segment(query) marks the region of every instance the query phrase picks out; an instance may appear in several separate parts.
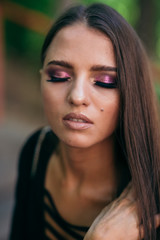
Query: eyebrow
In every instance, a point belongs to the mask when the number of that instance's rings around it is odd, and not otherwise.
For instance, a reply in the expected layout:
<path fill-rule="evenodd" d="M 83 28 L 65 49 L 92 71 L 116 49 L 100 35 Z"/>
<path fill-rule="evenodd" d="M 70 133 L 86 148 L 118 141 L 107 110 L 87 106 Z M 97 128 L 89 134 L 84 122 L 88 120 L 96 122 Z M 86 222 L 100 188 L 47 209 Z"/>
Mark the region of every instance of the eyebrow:
<path fill-rule="evenodd" d="M 108 66 L 104 65 L 94 65 L 96 66 L 92 66 L 90 69 L 90 71 L 106 71 L 117 72 L 117 68 L 115 67 Z M 47 66 L 50 65 L 55 65 L 64 67 L 69 69 L 73 69 L 73 66 L 69 63 L 65 61 L 59 60 L 53 60 L 49 62 L 48 62 Z"/>
<path fill-rule="evenodd" d="M 73 69 L 73 66 L 67 62 L 63 61 L 55 60 L 50 61 L 47 65 L 47 66 L 50 65 L 55 65 L 65 67 L 71 69 Z"/>
<path fill-rule="evenodd" d="M 91 67 L 90 71 L 108 71 L 117 72 L 117 68 L 115 67 L 108 66 L 102 65 L 96 65 L 92 67 Z"/>

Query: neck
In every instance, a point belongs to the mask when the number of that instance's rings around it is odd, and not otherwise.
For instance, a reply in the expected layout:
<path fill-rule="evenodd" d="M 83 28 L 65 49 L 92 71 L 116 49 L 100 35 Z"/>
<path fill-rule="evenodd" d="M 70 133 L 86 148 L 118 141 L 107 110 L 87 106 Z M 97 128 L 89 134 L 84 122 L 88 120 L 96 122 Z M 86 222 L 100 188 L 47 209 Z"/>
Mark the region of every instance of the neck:
<path fill-rule="evenodd" d="M 62 142 L 60 142 L 60 147 L 61 159 L 60 163 L 64 178 L 65 185 L 73 187 L 73 188 L 79 186 L 80 188 L 85 187 L 94 189 L 107 189 L 105 190 L 111 192 L 115 195 L 118 187 L 119 177 L 120 176 L 119 171 L 119 166 L 115 152 L 115 146 L 114 139 L 110 139 L 93 146 L 85 149 L 81 149 L 75 148 L 68 146 Z"/>

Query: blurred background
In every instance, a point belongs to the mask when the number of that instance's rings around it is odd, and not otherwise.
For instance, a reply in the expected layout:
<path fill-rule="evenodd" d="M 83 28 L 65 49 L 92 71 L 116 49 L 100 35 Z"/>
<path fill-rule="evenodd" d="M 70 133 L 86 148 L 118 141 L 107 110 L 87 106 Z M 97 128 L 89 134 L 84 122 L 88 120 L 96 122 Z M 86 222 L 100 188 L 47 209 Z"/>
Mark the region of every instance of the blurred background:
<path fill-rule="evenodd" d="M 45 35 L 56 17 L 67 7 L 73 4 L 79 3 L 88 4 L 95 2 L 100 2 L 108 4 L 117 10 L 136 30 L 141 38 L 148 53 L 150 59 L 153 75 L 154 83 L 158 98 L 160 101 L 160 0 L 96 0 L 42 0 L 37 1 L 27 0 L 12 0 L 8 1 L 1 0 L 0 3 L 0 240 L 4 240 L 8 239 L 9 230 L 12 211 L 14 204 L 14 189 L 17 176 L 17 164 L 19 151 L 26 138 L 36 129 L 46 124 L 42 104 L 40 93 L 39 69 L 41 68 L 40 59 L 40 51 Z"/>

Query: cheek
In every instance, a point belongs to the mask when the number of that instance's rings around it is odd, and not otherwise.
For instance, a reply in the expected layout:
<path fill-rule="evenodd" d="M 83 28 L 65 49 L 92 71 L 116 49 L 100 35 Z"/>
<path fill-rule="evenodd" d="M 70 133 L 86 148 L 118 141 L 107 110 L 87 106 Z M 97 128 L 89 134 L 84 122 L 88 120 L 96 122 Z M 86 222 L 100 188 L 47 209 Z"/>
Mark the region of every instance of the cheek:
<path fill-rule="evenodd" d="M 104 105 L 101 107 L 105 110 L 100 114 L 103 115 L 104 121 L 106 120 L 106 121 L 110 122 L 110 127 L 112 128 L 116 128 L 118 124 L 119 119 L 120 107 L 120 98 L 118 93 L 109 98 L 108 99 Z"/>
<path fill-rule="evenodd" d="M 113 100 L 111 99 L 108 103 L 108 107 L 107 105 L 106 111 L 110 112 L 111 114 L 116 116 L 119 115 L 119 109 L 120 105 L 119 100 L 118 98 L 114 98 Z"/>
<path fill-rule="evenodd" d="M 53 105 L 57 104 L 58 99 L 58 95 L 59 95 L 56 90 L 56 89 L 53 88 L 53 85 L 52 87 L 50 83 L 50 85 L 45 83 L 42 83 L 41 86 L 41 91 L 44 104 L 45 105 L 50 105 L 51 103 L 51 105 L 55 104 Z"/>
<path fill-rule="evenodd" d="M 52 90 L 49 88 L 45 86 L 41 89 L 43 101 L 43 105 L 46 118 L 49 124 L 52 128 L 55 133 L 55 129 L 58 124 L 59 120 L 60 112 L 59 105 L 62 105 L 60 104 L 59 103 L 58 94 L 55 94 L 55 91 L 54 93 L 52 88 Z"/>
<path fill-rule="evenodd" d="M 100 99 L 100 101 L 97 101 L 98 104 L 100 108 L 100 110 L 103 109 L 102 113 L 107 114 L 107 113 L 118 115 L 120 106 L 120 95 L 118 89 L 109 89 L 104 92 L 99 96 L 97 96 L 97 99 Z"/>
<path fill-rule="evenodd" d="M 47 117 L 48 118 L 49 118 L 51 114 L 52 116 L 56 113 L 58 105 L 59 105 L 59 101 L 58 94 L 56 94 L 56 91 L 55 91 L 51 88 L 45 85 L 45 84 L 41 86 L 41 90 L 43 102 L 44 109 Z"/>

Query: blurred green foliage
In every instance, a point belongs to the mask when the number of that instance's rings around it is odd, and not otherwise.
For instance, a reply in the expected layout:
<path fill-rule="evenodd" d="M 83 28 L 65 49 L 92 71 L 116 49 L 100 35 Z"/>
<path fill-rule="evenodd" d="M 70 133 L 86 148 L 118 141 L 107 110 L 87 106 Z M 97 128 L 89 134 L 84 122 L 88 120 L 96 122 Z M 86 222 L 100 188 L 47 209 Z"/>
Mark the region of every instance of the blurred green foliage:
<path fill-rule="evenodd" d="M 5 22 L 5 26 L 6 32 L 5 31 L 6 47 L 6 54 L 7 58 L 21 58 L 27 61 L 28 63 L 33 64 L 37 64 L 39 63 L 40 55 L 40 51 L 44 38 L 42 35 L 30 30 L 28 30 L 25 28 L 12 22 L 6 20 Z"/>
<path fill-rule="evenodd" d="M 16 24 L 8 20 L 5 20 L 5 33 L 6 51 L 6 55 L 9 57 L 15 56 L 26 59 L 31 64 L 39 62 L 40 51 L 44 38 L 44 36 L 26 28 Z M 105 3 L 117 10 L 134 28 L 138 22 L 139 17 L 140 13 L 139 8 L 139 0 L 119 0 L 121 1 L 113 0 L 74 0 L 75 3 L 89 4 L 97 2 Z M 10 2 L 13 2 L 32 10 L 40 11 L 48 16 L 53 20 L 57 14 L 62 7 L 64 0 L 55 1 L 51 0 L 41 0 L 37 1 L 27 0 L 10 0 Z M 157 53 L 156 55 L 160 58 L 160 11 L 157 19 L 156 26 L 156 32 L 155 32 L 157 40 L 157 45 L 156 49 Z M 155 0 L 157 9 L 160 9 L 160 0 Z M 70 2 L 70 0 L 65 0 L 66 2 Z"/>
<path fill-rule="evenodd" d="M 117 10 L 130 24 L 134 26 L 138 19 L 139 13 L 138 5 L 137 0 L 123 0 L 119 1 L 115 0 L 82 0 L 81 2 L 84 4 L 91 4 L 95 2 L 95 3 L 97 2 L 106 4 Z M 135 9 L 134 10 L 134 11 L 131 10 Z"/>
<path fill-rule="evenodd" d="M 160 1 L 158 0 L 154 0 L 156 3 L 157 18 L 156 21 L 156 32 L 155 32 L 157 40 L 156 49 L 157 55 L 160 61 Z"/>
<path fill-rule="evenodd" d="M 13 2 L 25 7 L 29 9 L 36 10 L 41 12 L 51 17 L 53 17 L 53 15 L 58 4 L 57 5 L 57 1 L 49 0 L 41 0 L 37 1 L 27 0 L 10 0 L 10 2 Z"/>
<path fill-rule="evenodd" d="M 33 31 L 7 20 L 6 19 L 4 23 L 5 29 L 5 36 L 6 50 L 6 54 L 8 58 L 13 57 L 22 58 L 27 61 L 31 64 L 35 64 L 35 65 L 39 63 L 40 55 L 40 50 L 44 40 L 44 36 L 34 31 Z M 30 1 L 32 0 L 13 0 L 9 2 L 13 2 L 29 9 L 41 12 L 52 18 L 54 18 L 55 13 L 54 12 L 56 9 L 56 1 L 48 0 Z"/>
<path fill-rule="evenodd" d="M 160 102 L 160 84 L 159 83 L 155 83 L 154 85 L 156 94 L 159 102 Z"/>

